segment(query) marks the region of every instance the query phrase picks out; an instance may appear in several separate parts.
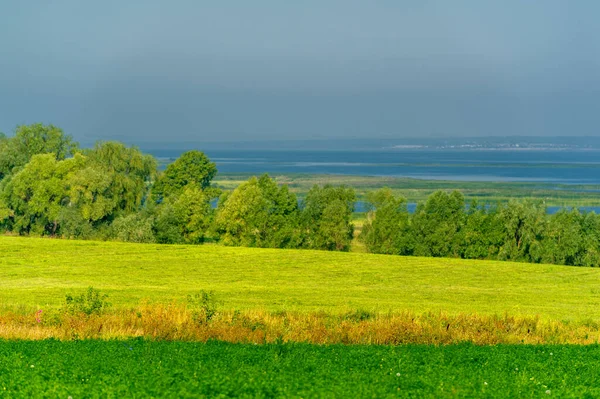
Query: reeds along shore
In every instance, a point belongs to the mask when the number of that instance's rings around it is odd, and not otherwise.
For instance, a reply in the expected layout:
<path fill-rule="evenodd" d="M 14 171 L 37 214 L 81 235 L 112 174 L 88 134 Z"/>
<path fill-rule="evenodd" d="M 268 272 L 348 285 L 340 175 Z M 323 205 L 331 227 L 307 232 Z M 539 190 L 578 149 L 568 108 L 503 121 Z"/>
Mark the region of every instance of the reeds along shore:
<path fill-rule="evenodd" d="M 53 339 L 66 340 L 93 339 L 122 339 L 137 337 L 152 340 L 208 341 L 215 340 L 237 343 L 250 343 L 299 342 L 318 344 L 377 344 L 388 345 L 411 344 L 450 344 L 468 342 L 484 345 L 493 344 L 600 344 L 600 325 L 593 321 L 553 321 L 535 317 L 503 315 L 452 314 L 436 313 L 415 314 L 408 312 L 401 313 L 379 314 L 363 311 L 357 311 L 341 314 L 250 311 L 223 311 L 207 313 L 203 310 L 191 309 L 185 305 L 175 304 L 148 304 L 125 310 L 112 309 L 100 314 L 87 315 L 66 313 L 59 310 L 49 310 L 45 312 L 23 313 L 6 311 L 0 315 L 0 339 Z"/>

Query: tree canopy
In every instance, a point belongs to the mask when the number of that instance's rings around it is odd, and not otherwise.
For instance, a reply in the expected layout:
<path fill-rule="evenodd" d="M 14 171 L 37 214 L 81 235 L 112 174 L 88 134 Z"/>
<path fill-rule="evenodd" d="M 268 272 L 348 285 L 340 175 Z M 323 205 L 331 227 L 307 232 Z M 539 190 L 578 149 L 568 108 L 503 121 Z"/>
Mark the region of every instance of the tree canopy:
<path fill-rule="evenodd" d="M 361 238 L 370 252 L 386 254 L 405 254 L 410 253 L 414 245 L 408 233 L 409 229 L 409 216 L 407 206 L 407 200 L 403 197 L 395 196 L 389 188 L 384 188 L 368 194 L 366 203 L 368 208 L 367 217 L 362 229 Z"/>
<path fill-rule="evenodd" d="M 179 158 L 169 165 L 156 182 L 153 188 L 153 192 L 157 197 L 161 198 L 176 194 L 182 191 L 187 185 L 192 184 L 199 186 L 203 190 L 209 187 L 212 180 L 217 172 L 216 165 L 208 159 L 205 154 L 196 150 L 183 153 Z"/>
<path fill-rule="evenodd" d="M 353 227 L 351 220 L 356 198 L 354 189 L 346 186 L 335 187 L 330 185 L 314 186 L 310 189 L 302 203 L 301 225 L 303 236 L 303 246 L 312 249 L 340 250 L 345 251 L 349 250 L 353 234 Z"/>
<path fill-rule="evenodd" d="M 215 226 L 223 242 L 227 245 L 240 245 L 262 247 L 288 247 L 294 241 L 296 234 L 298 203 L 295 195 L 289 192 L 286 186 L 279 187 L 268 175 L 264 175 L 259 179 L 253 177 L 236 188 L 230 195 L 223 197 L 219 207 L 215 222 Z"/>
<path fill-rule="evenodd" d="M 89 159 L 89 166 L 97 172 L 88 171 L 89 174 L 102 174 L 108 178 L 101 183 L 96 179 L 95 181 L 101 184 L 103 189 L 103 195 L 113 201 L 116 209 L 129 212 L 139 209 L 156 174 L 157 162 L 153 156 L 143 154 L 137 147 L 128 147 L 122 143 L 116 142 L 99 142 L 91 149 L 84 152 Z M 93 190 L 98 187 L 87 187 Z"/>
<path fill-rule="evenodd" d="M 35 154 L 54 154 L 55 160 L 63 160 L 68 157 L 73 155 L 79 148 L 70 135 L 66 135 L 61 129 L 53 125 L 44 125 L 40 123 L 29 125 L 22 125 L 17 127 L 13 137 L 0 136 L 0 179 L 12 173 L 15 169 L 19 169 L 28 163 Z"/>
<path fill-rule="evenodd" d="M 69 205 L 68 192 L 68 181 L 72 174 L 85 163 L 85 157 L 77 155 L 73 158 L 58 161 L 53 154 L 39 154 L 33 156 L 30 162 L 11 179 L 2 191 L 2 203 L 13 211 L 8 215 L 13 230 L 20 233 L 53 234 L 57 233 L 59 216 L 62 208 Z"/>

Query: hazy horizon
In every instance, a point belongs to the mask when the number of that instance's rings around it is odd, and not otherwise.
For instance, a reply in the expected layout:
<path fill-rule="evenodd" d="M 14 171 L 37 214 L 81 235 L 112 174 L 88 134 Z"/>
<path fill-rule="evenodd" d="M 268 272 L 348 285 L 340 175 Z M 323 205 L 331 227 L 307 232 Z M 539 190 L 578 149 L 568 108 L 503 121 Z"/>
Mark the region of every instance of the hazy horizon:
<path fill-rule="evenodd" d="M 251 2 L 142 1 L 89 3 L 63 0 L 36 4 L 18 2 L 3 6 L 0 43 L 3 55 L 0 65 L 0 131 L 10 134 L 16 125 L 39 122 L 56 124 L 82 142 L 114 139 L 129 142 L 215 142 L 289 140 L 381 139 L 534 136 L 600 136 L 600 39 L 600 27 L 596 22 L 600 4 L 592 1 L 528 3 L 513 0 L 491 4 L 476 1 L 366 2 L 359 1 Z"/>

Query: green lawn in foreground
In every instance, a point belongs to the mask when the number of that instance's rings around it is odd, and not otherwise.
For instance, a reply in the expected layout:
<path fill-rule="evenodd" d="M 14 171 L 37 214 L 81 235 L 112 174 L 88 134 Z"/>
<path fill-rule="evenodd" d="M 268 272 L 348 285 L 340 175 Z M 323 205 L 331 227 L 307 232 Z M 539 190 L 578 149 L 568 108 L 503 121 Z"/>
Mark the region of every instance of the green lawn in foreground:
<path fill-rule="evenodd" d="M 413 345 L 398 347 L 289 344 L 248 345 L 213 342 L 206 343 L 128 341 L 83 341 L 69 342 L 47 341 L 0 341 L 0 397 L 21 398 L 54 397 L 64 398 L 95 397 L 249 397 L 256 398 L 279 397 L 410 397 L 419 398 L 460 397 L 495 397 L 518 398 L 531 397 L 590 398 L 600 396 L 600 379 L 596 366 L 600 360 L 600 346 L 517 345 L 487 346 L 480 347 L 466 344 L 436 347 Z"/>
<path fill-rule="evenodd" d="M 414 312 L 441 311 L 452 313 L 502 313 L 535 315 L 564 320 L 600 319 L 600 269 L 503 262 L 408 257 L 317 251 L 239 248 L 210 245 L 200 246 L 176 246 L 27 238 L 0 236 L 0 306 L 29 308 L 61 305 L 67 293 L 78 293 L 91 286 L 108 293 L 114 306 L 135 306 L 144 298 L 156 301 L 184 300 L 186 295 L 204 290 L 214 290 L 224 309 L 250 309 L 342 312 L 355 309 L 385 312 L 409 310 Z"/>

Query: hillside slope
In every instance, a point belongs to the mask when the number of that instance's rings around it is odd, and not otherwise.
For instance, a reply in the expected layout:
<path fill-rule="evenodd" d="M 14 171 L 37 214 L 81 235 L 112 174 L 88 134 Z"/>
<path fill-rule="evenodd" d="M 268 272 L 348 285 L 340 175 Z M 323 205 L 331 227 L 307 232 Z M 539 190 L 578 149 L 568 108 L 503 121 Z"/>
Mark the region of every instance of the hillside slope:
<path fill-rule="evenodd" d="M 163 302 L 184 299 L 186 295 L 212 289 L 225 309 L 250 309 L 341 312 L 356 309 L 384 312 L 398 311 L 465 313 L 531 315 L 562 319 L 579 319 L 600 318 L 600 269 L 488 261 L 474 261 L 315 251 L 239 248 L 216 246 L 177 246 L 23 238 L 2 236 L 0 240 L 0 305 L 7 307 L 60 306 L 67 293 L 79 293 L 90 285 L 108 293 L 114 306 L 133 306 L 145 299 Z"/>

